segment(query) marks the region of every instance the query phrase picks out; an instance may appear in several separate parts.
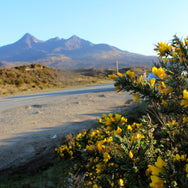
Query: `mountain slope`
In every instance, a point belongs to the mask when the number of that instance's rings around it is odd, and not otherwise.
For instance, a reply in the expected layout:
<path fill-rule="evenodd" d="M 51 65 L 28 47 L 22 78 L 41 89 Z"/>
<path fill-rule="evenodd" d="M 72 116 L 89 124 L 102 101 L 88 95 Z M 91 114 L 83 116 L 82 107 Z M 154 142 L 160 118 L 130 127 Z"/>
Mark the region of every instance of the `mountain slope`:
<path fill-rule="evenodd" d="M 80 38 L 74 35 L 68 39 L 53 38 L 46 41 L 42 41 L 37 39 L 33 36 L 28 33 L 26 33 L 22 38 L 15 43 L 0 47 L 0 66 L 10 66 L 14 65 L 16 66 L 24 64 L 38 63 L 52 67 L 62 69 L 90 68 L 114 68 L 115 63 L 118 59 L 120 67 L 131 66 L 151 66 L 154 57 L 137 54 L 124 51 L 112 46 L 105 44 L 94 44 L 86 40 Z"/>

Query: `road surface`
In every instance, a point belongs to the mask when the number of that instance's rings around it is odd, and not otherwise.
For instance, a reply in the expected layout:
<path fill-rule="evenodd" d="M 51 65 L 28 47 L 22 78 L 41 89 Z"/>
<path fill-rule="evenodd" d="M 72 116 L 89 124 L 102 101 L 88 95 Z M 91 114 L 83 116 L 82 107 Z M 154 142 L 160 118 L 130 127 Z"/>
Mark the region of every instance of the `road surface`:
<path fill-rule="evenodd" d="M 36 94 L 24 95 L 19 96 L 7 97 L 0 98 L 0 111 L 4 111 L 9 109 L 27 105 L 31 105 L 40 102 L 50 102 L 50 101 L 59 99 L 63 97 L 65 98 L 71 95 L 73 96 L 78 95 L 90 93 L 97 93 L 102 92 L 115 91 L 114 88 L 113 83 L 109 83 L 105 84 L 97 85 L 83 87 L 77 88 L 65 89 L 54 91 L 44 92 Z"/>
<path fill-rule="evenodd" d="M 116 93 L 113 87 L 113 84 L 104 84 L 102 85 L 91 86 L 72 89 L 66 89 L 29 95 L 6 97 L 0 98 L 0 176 L 6 169 L 6 173 L 14 170 L 18 168 L 22 165 L 35 168 L 37 166 L 29 164 L 32 161 L 38 161 L 38 164 L 44 164 L 45 157 L 54 152 L 54 148 L 60 145 L 64 141 L 67 134 L 75 134 L 83 129 L 92 127 L 98 117 L 101 117 L 104 112 L 105 114 L 122 112 L 122 108 L 129 106 L 132 100 L 132 97 L 129 93 L 125 92 Z"/>

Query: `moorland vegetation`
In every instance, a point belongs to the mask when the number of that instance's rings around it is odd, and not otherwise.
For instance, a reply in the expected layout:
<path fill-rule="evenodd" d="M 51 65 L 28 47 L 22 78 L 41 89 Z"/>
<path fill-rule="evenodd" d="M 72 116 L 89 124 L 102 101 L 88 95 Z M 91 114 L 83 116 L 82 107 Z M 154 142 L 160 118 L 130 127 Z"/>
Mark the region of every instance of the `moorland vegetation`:
<path fill-rule="evenodd" d="M 126 114 L 104 114 L 98 121 L 98 125 L 95 129 L 85 130 L 81 132 L 75 137 L 69 138 L 67 144 L 61 146 L 55 149 L 59 157 L 63 160 L 67 158 L 73 161 L 74 165 L 70 171 L 67 186 L 78 187 L 91 187 L 96 188 L 119 187 L 139 188 L 144 187 L 158 188 L 169 187 L 188 187 L 188 110 L 188 43 L 187 39 L 181 40 L 175 35 L 170 44 L 163 42 L 158 43 L 155 49 L 158 53 L 159 57 L 159 62 L 151 69 L 154 77 L 149 80 L 144 79 L 142 75 L 140 77 L 136 76 L 134 72 L 128 70 L 124 75 L 120 73 L 108 76 L 115 81 L 115 88 L 117 92 L 128 91 L 133 94 L 135 103 L 141 100 L 148 105 L 144 115 L 137 119 L 129 119 Z"/>
<path fill-rule="evenodd" d="M 58 89 L 62 88 L 75 87 L 87 85 L 97 84 L 107 82 L 109 81 L 108 75 L 115 73 L 116 70 L 110 69 L 106 70 L 100 69 L 77 69 L 73 71 L 68 71 L 60 69 L 56 69 L 52 68 L 39 64 L 29 64 L 31 65 L 26 65 L 9 68 L 0 68 L 0 95 L 5 95 L 16 94 L 26 92 L 33 92 L 46 90 L 53 89 Z M 131 70 L 136 70 L 136 72 L 143 72 L 143 68 L 131 68 Z M 149 67 L 145 67 L 146 71 L 150 71 L 152 69 Z M 124 73 L 126 69 L 121 69 L 120 72 Z"/>

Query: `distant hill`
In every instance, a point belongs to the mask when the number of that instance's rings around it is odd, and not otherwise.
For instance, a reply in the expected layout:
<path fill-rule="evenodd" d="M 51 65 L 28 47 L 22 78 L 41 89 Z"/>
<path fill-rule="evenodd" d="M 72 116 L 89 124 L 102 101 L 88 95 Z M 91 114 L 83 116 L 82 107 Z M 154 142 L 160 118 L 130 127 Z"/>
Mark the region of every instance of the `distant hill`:
<path fill-rule="evenodd" d="M 103 77 L 101 78 L 90 76 L 85 76 L 78 73 L 63 70 L 59 70 L 42 65 L 38 64 L 32 64 L 30 65 L 25 65 L 12 68 L 0 68 L 0 95 L 11 94 L 29 91 L 37 91 L 45 89 L 53 88 L 64 88 L 69 87 L 86 85 L 90 84 L 99 83 L 107 79 Z"/>
<path fill-rule="evenodd" d="M 121 50 L 115 47 L 105 44 L 94 44 L 86 40 L 80 38 L 75 35 L 68 39 L 53 38 L 46 41 L 42 41 L 37 39 L 33 36 L 28 33 L 26 33 L 22 38 L 15 43 L 0 47 L 0 67 L 12 67 L 21 65 L 34 64 L 40 64 L 48 66 L 59 69 L 63 69 L 67 70 L 85 68 L 115 68 L 115 62 L 118 61 L 120 68 L 129 67 L 135 67 L 152 66 L 154 59 L 157 59 L 153 56 L 146 56 Z"/>

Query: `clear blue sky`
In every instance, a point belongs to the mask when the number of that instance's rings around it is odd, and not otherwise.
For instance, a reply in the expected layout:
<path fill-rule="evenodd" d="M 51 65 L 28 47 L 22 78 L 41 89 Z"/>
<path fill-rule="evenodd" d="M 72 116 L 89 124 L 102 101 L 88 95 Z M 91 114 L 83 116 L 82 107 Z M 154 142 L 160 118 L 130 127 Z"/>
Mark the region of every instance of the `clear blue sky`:
<path fill-rule="evenodd" d="M 188 0 L 0 0 L 0 46 L 1 46 L 15 42 L 22 37 L 25 33 L 29 33 L 41 40 L 47 40 L 57 36 L 61 38 L 68 39 L 73 35 L 77 35 L 81 38 L 88 40 L 96 44 L 101 43 L 106 43 L 110 45 L 115 46 L 123 50 L 146 55 L 157 55 L 153 50 L 155 43 L 162 41 L 170 41 L 176 33 L 180 38 L 188 36 Z"/>

